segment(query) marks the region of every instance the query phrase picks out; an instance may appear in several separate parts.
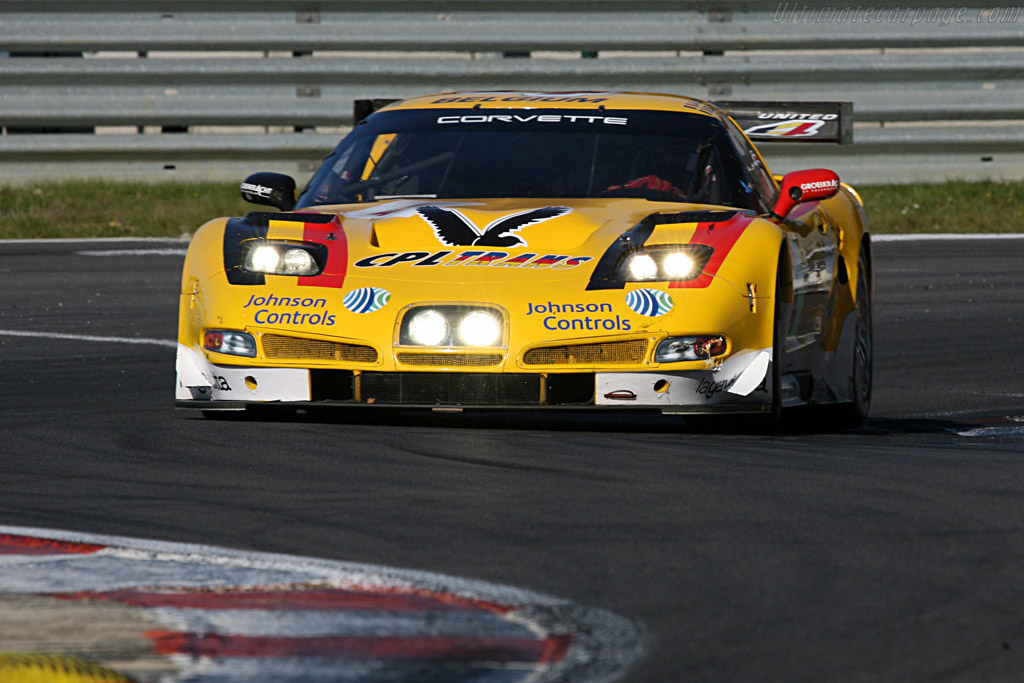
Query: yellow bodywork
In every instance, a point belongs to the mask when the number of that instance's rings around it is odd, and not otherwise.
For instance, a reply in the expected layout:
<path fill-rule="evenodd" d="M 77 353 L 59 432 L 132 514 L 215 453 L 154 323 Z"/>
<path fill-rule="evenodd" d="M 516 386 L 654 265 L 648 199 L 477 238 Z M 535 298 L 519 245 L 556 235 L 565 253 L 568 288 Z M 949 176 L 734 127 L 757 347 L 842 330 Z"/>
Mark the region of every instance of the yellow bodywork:
<path fill-rule="evenodd" d="M 321 242 L 345 266 L 329 278 L 267 275 L 263 285 L 231 285 L 225 274 L 224 240 L 227 217 L 209 221 L 197 231 L 188 252 L 182 279 L 178 339 L 181 346 L 201 356 L 212 367 L 333 369 L 360 372 L 595 373 L 670 373 L 698 371 L 710 377 L 733 356 L 772 350 L 778 260 L 792 267 L 812 257 L 802 251 L 807 233 L 835 231 L 840 236 L 837 266 L 845 268 L 849 283 L 814 295 L 821 299 L 801 312 L 801 281 L 780 283 L 780 292 L 795 306 L 789 346 L 835 351 L 856 290 L 857 260 L 865 230 L 859 199 L 846 187 L 833 198 L 811 205 L 795 223 L 739 213 L 731 244 L 697 221 L 657 224 L 645 245 L 687 245 L 710 237 L 720 261 L 699 285 L 662 282 L 625 283 L 621 288 L 587 288 L 597 262 L 622 234 L 652 214 L 736 211 L 725 207 L 628 199 L 455 199 L 431 202 L 457 210 L 476 226 L 485 226 L 507 215 L 545 207 L 563 207 L 564 213 L 520 230 L 525 245 L 499 248 L 443 245 L 411 199 L 316 207 L 315 212 L 336 217 L 333 223 L 310 226 L 291 213 L 282 220 L 268 216 L 266 239 Z M 438 95 L 403 101 L 392 108 L 464 108 L 472 112 L 512 106 L 569 109 L 657 109 L 713 115 L 714 110 L 698 100 L 666 95 L 593 93 L 558 95 L 518 93 L 465 93 Z M 501 344 L 486 348 L 401 346 L 397 330 L 403 314 L 415 305 L 484 305 L 502 312 L 504 326 Z M 726 353 L 704 360 L 657 364 L 653 357 L 659 341 L 679 335 L 723 335 L 727 342 Z M 241 330 L 255 335 L 258 352 L 253 359 L 203 349 L 203 332 L 209 329 Z M 644 315 L 626 303 L 630 291 L 653 290 L 667 294 L 670 310 Z M 353 312 L 344 298 L 359 289 L 378 297 L 366 312 Z M 748 398 L 754 411 L 767 399 L 755 392 Z"/>
<path fill-rule="evenodd" d="M 273 365 L 422 370 L 424 366 L 400 367 L 396 337 L 397 313 L 416 303 L 486 303 L 507 311 L 508 334 L 501 364 L 479 369 L 494 372 L 538 371 L 523 362 L 524 353 L 540 344 L 646 340 L 651 343 L 671 334 L 726 334 L 734 348 L 759 348 L 771 345 L 771 295 L 780 240 L 779 231 L 768 224 L 748 228 L 709 287 L 697 289 L 671 289 L 667 283 L 627 283 L 623 289 L 586 291 L 593 263 L 622 232 L 652 213 L 649 201 L 616 199 L 611 211 L 607 201 L 505 200 L 486 202 L 486 208 L 459 207 L 480 226 L 499 216 L 550 204 L 571 204 L 572 211 L 527 234 L 528 247 L 497 249 L 441 246 L 433 236 L 430 227 L 418 216 L 377 219 L 348 218 L 345 213 L 366 211 L 366 204 L 332 207 L 340 214 L 350 263 L 342 287 L 302 286 L 296 277 L 267 275 L 265 286 L 230 286 L 225 279 L 222 246 L 225 218 L 209 222 L 195 236 L 184 271 L 180 339 L 182 344 L 198 345 L 203 326 L 244 330 L 260 335 L 271 333 L 369 346 L 378 352 L 374 363 L 276 359 Z M 626 306 L 625 294 L 633 289 L 662 289 L 673 299 L 673 310 L 658 316 L 641 316 Z M 388 304 L 372 313 L 352 313 L 341 304 L 345 293 L 363 287 L 380 287 L 391 294 Z M 660 225 L 646 244 L 689 244 L 697 223 Z M 398 255 L 418 252 L 432 255 L 447 251 L 433 266 L 417 266 L 405 263 L 357 268 L 350 265 L 373 256 L 382 265 Z M 268 239 L 303 241 L 303 223 L 270 220 Z M 526 253 L 581 258 L 580 265 L 515 263 L 514 258 Z M 652 343 L 639 361 L 600 364 L 643 369 L 654 368 Z M 268 362 L 264 354 L 254 360 L 210 353 L 210 361 L 227 364 Z M 746 283 L 752 279 L 765 303 L 752 313 Z M 509 256 L 488 262 L 479 258 L 497 250 Z M 589 367 L 573 363 L 550 366 L 577 371 Z M 661 211 L 676 212 L 694 208 L 690 205 L 666 206 Z M 686 365 L 705 368 L 707 361 L 692 361 Z"/>

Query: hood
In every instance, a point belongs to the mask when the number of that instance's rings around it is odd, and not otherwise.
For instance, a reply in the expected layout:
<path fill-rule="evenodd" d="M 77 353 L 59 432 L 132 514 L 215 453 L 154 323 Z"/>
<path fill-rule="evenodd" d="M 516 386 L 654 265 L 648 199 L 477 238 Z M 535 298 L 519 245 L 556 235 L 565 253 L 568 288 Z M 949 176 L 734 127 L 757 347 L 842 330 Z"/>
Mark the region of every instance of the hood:
<path fill-rule="evenodd" d="M 616 198 L 560 201 L 519 199 L 450 201 L 398 200 L 338 212 L 347 249 L 350 276 L 372 276 L 375 280 L 509 282 L 548 280 L 587 279 L 608 251 L 633 245 L 684 244 L 690 242 L 701 222 L 726 220 L 736 210 L 710 206 Z M 651 224 L 638 244 L 632 230 L 645 221 Z"/>

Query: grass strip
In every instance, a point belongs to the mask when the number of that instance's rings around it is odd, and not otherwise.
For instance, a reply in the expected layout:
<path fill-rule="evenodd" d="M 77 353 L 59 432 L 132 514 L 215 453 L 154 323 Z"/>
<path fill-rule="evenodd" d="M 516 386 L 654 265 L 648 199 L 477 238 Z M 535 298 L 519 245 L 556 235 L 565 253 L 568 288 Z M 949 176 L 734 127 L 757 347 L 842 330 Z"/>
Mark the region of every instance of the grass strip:
<path fill-rule="evenodd" d="M 974 233 L 1024 233 L 1024 182 L 999 182 L 995 181 L 967 182 L 958 181 L 934 185 L 922 184 L 868 187 L 859 190 L 872 232 L 884 234 Z"/>
<path fill-rule="evenodd" d="M 187 237 L 209 219 L 221 216 L 237 216 L 260 208 L 240 200 L 237 182 L 170 182 L 162 183 L 95 181 L 85 180 L 22 186 L 0 186 L 0 238 L 139 237 Z M 872 231 L 879 234 L 1024 232 L 1024 182 L 973 182 L 867 187 L 860 190 Z"/>
<path fill-rule="evenodd" d="M 145 237 L 179 237 L 190 234 L 208 220 L 221 216 L 237 216 L 259 209 L 241 200 L 237 183 L 177 182 L 64 181 L 59 183 L 0 187 L 0 238 Z"/>

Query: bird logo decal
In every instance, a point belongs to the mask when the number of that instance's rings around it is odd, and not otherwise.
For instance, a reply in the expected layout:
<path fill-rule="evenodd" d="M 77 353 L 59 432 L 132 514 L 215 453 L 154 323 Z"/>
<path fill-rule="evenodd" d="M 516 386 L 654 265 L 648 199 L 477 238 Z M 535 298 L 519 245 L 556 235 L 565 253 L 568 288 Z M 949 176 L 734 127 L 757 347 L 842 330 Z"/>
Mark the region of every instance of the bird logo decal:
<path fill-rule="evenodd" d="M 527 247 L 527 242 L 515 233 L 527 226 L 549 220 L 570 212 L 570 207 L 546 207 L 519 212 L 501 217 L 489 223 L 482 230 L 464 214 L 458 210 L 436 206 L 422 206 L 417 208 L 417 212 L 432 228 L 435 235 L 441 243 L 448 246 Z"/>

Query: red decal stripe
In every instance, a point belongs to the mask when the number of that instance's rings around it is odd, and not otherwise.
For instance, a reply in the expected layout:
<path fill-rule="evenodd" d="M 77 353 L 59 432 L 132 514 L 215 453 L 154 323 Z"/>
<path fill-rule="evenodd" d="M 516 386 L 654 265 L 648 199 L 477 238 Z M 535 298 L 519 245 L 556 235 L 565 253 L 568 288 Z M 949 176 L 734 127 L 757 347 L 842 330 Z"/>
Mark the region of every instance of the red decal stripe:
<path fill-rule="evenodd" d="M 485 612 L 495 614 L 506 614 L 516 607 L 426 591 L 403 591 L 374 589 L 370 588 L 349 590 L 331 588 L 257 589 L 211 591 L 207 589 L 159 591 L 127 589 L 111 591 L 87 591 L 54 594 L 50 596 L 65 600 L 108 600 L 144 607 L 192 608 L 214 610 L 218 609 L 301 610 L 379 610 L 409 612 Z"/>
<path fill-rule="evenodd" d="M 0 555 L 49 555 L 72 554 L 89 554 L 103 549 L 107 546 L 84 543 L 78 543 L 16 535 L 0 534 Z"/>
<path fill-rule="evenodd" d="M 806 122 L 799 125 L 795 128 L 783 134 L 789 136 L 799 136 L 816 127 L 817 122 Z"/>
<path fill-rule="evenodd" d="M 443 601 L 433 596 L 409 594 L 385 594 L 334 589 L 294 590 L 163 592 L 126 589 L 106 592 L 81 592 L 54 596 L 70 600 L 108 600 L 143 607 L 192 608 L 210 610 L 228 609 L 233 610 L 307 610 L 322 611 L 345 610 L 376 610 L 410 612 L 495 612 L 472 603 Z"/>
<path fill-rule="evenodd" d="M 428 660 L 450 662 L 550 663 L 560 661 L 564 658 L 573 637 L 569 633 L 541 639 L 457 636 L 327 636 L 302 638 L 188 633 L 169 631 L 149 631 L 145 635 L 152 640 L 156 651 L 164 655 L 181 654 L 205 657 L 318 657 L 358 660 Z"/>
<path fill-rule="evenodd" d="M 752 216 L 737 213 L 727 221 L 719 223 L 706 222 L 698 224 L 690 243 L 707 245 L 713 247 L 714 251 L 700 276 L 692 280 L 669 282 L 669 288 L 703 288 L 709 286 L 722 264 L 745 229 L 753 220 Z"/>
<path fill-rule="evenodd" d="M 305 223 L 303 237 L 305 241 L 327 245 L 328 251 L 328 258 L 322 273 L 316 276 L 298 278 L 298 286 L 309 286 L 343 288 L 347 272 L 348 259 L 347 236 L 340 222 L 337 218 L 328 224 Z M 329 239 L 329 234 L 333 234 L 333 239 Z"/>

